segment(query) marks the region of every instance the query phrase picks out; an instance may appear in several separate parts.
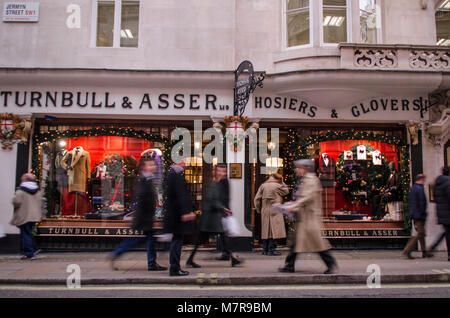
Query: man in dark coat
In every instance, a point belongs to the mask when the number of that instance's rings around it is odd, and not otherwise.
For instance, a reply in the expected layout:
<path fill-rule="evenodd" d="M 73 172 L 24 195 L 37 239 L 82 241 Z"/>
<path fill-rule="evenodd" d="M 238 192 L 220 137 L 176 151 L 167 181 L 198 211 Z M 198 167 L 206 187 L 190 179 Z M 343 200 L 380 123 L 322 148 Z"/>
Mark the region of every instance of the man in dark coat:
<path fill-rule="evenodd" d="M 435 249 L 442 239 L 445 237 L 447 246 L 448 255 L 448 259 L 450 262 L 450 188 L 449 167 L 447 166 L 442 169 L 442 174 L 436 179 L 434 189 L 434 197 L 436 205 L 436 210 L 438 221 L 438 223 L 444 226 L 445 231 L 436 242 L 431 249 Z"/>
<path fill-rule="evenodd" d="M 156 171 L 157 165 L 154 158 L 142 158 L 140 164 L 140 175 L 135 187 L 137 203 L 136 209 L 132 223 L 132 228 L 136 230 L 141 230 L 146 237 L 136 237 L 122 242 L 120 246 L 111 254 L 111 262 L 114 269 L 115 269 L 114 262 L 122 254 L 129 251 L 135 246 L 145 239 L 146 245 L 149 272 L 150 271 L 160 271 L 167 270 L 167 267 L 164 267 L 157 264 L 156 259 L 156 240 L 153 234 L 153 223 L 156 205 L 156 192 L 153 184 L 154 172 Z"/>
<path fill-rule="evenodd" d="M 427 253 L 425 242 L 425 224 L 427 216 L 427 202 L 424 189 L 425 177 L 422 173 L 416 176 L 416 182 L 412 187 L 409 194 L 408 198 L 409 216 L 413 220 L 415 231 L 416 229 L 417 234 L 410 239 L 407 244 L 403 251 L 403 255 L 409 259 L 414 259 L 411 254 L 418 241 L 421 247 L 423 258 L 434 256 L 428 252 Z"/>
<path fill-rule="evenodd" d="M 195 219 L 194 206 L 188 191 L 184 175 L 185 161 L 181 161 L 172 166 L 168 174 L 166 183 L 167 189 L 167 196 L 165 204 L 164 227 L 164 231 L 173 235 L 170 247 L 170 276 L 184 276 L 189 274 L 189 272 L 181 270 L 180 264 L 181 252 L 184 236 L 193 233 L 194 225 L 192 221 Z"/>
<path fill-rule="evenodd" d="M 233 254 L 229 243 L 229 239 L 224 232 L 222 222 L 222 218 L 232 213 L 229 209 L 229 186 L 227 177 L 227 169 L 225 164 L 218 164 L 214 169 L 214 174 L 215 180 L 206 186 L 202 207 L 202 213 L 200 221 L 199 230 L 194 248 L 186 264 L 194 268 L 198 268 L 202 267 L 193 260 L 198 247 L 200 245 L 202 234 L 218 234 L 221 241 L 222 249 L 222 256 L 218 260 L 231 259 L 231 264 L 233 267 L 241 263 L 243 261 L 237 259 Z"/>

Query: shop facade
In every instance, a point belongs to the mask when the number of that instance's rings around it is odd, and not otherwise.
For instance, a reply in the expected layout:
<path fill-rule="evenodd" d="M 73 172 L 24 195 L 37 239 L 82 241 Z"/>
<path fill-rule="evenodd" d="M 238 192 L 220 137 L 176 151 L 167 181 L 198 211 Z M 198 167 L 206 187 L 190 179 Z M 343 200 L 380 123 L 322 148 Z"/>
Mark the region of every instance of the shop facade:
<path fill-rule="evenodd" d="M 260 245 L 260 217 L 254 209 L 253 196 L 268 175 L 262 171 L 280 171 L 293 192 L 296 181 L 291 162 L 300 158 L 312 158 L 323 187 L 323 234 L 337 248 L 401 248 L 410 235 L 410 223 L 406 217 L 406 196 L 415 174 L 426 173 L 430 185 L 449 158 L 449 47 L 435 46 L 435 37 L 427 32 L 436 28 L 434 18 L 438 3 L 430 0 L 426 9 L 417 2 L 403 22 L 412 27 L 420 20 L 423 27 L 414 34 L 398 34 L 397 16 L 403 9 L 385 1 L 376 1 L 379 5 L 373 14 L 382 20 L 376 28 L 356 23 L 360 19 L 359 1 L 335 1 L 342 6 L 330 8 L 327 0 L 287 2 L 240 1 L 209 5 L 195 1 L 196 7 L 173 7 L 156 1 L 79 1 L 80 15 L 92 17 L 90 22 L 68 29 L 67 21 L 76 21 L 75 10 L 62 21 L 53 18 L 58 10 L 46 0 L 41 2 L 41 19 L 33 25 L 3 22 L 2 38 L 21 37 L 32 45 L 12 44 L 3 52 L 0 73 L 0 105 L 2 112 L 1 186 L 0 219 L 8 235 L 1 241 L 3 250 L 18 243 L 18 230 L 8 224 L 13 212 L 10 202 L 23 172 L 33 170 L 44 193 L 43 220 L 36 229 L 38 241 L 44 249 L 112 249 L 122 238 L 142 234 L 129 229 L 134 206 L 133 187 L 141 157 L 148 155 L 156 157 L 159 164 L 157 225 L 164 213 L 164 174 L 172 163 L 171 152 L 179 140 L 171 136 L 177 128 L 184 128 L 190 133 L 188 163 L 185 175 L 196 210 L 200 214 L 204 186 L 212 179 L 212 167 L 220 160 L 205 162 L 203 155 L 214 138 L 205 133 L 210 128 L 232 139 L 222 139 L 223 160 L 228 166 L 231 189 L 231 208 L 240 222 L 240 235 L 233 240 L 237 249 L 250 250 Z M 242 60 L 252 61 L 257 78 L 265 71 L 264 83 L 250 95 L 240 118 L 236 118 L 234 91 L 238 80 L 245 86 L 246 73 L 237 79 L 234 71 Z M 128 26 L 133 34 L 141 29 L 139 41 L 115 35 L 103 37 L 98 33 L 109 28 L 96 22 L 106 21 L 112 2 L 122 10 L 139 21 Z M 331 33 L 325 13 L 338 10 L 349 21 L 345 28 Z M 441 233 L 436 223 L 431 188 L 427 188 L 430 219 L 427 230 L 430 240 Z M 292 32 L 305 27 L 289 23 L 293 16 L 303 16 L 306 11 L 311 16 L 308 32 Z M 30 34 L 42 34 L 50 27 L 64 48 L 50 39 L 37 43 Z M 256 132 L 256 138 L 240 139 L 248 127 Z M 211 28 L 211 19 L 197 19 L 199 14 L 215 17 L 216 29 Z M 167 25 L 174 13 L 179 17 L 175 25 Z M 256 140 L 257 157 L 250 156 Z M 204 246 L 216 246 L 212 239 Z M 148 21 L 159 21 L 157 27 Z"/>

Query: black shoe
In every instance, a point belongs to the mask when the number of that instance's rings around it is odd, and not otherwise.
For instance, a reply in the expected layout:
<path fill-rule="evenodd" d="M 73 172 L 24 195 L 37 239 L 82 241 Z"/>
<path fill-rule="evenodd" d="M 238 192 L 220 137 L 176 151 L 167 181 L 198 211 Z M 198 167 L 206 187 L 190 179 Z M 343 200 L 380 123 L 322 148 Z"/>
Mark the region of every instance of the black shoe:
<path fill-rule="evenodd" d="M 223 255 L 219 257 L 214 258 L 216 259 L 215 260 L 223 261 L 227 261 L 230 260 L 230 256 Z"/>
<path fill-rule="evenodd" d="M 118 268 L 115 262 L 117 261 L 117 260 L 120 256 L 120 254 L 113 254 L 111 253 L 108 257 L 110 264 L 111 269 L 115 271 L 119 269 Z"/>
<path fill-rule="evenodd" d="M 286 273 L 294 273 L 295 271 L 294 267 L 287 266 L 283 266 L 285 267 L 279 268 L 279 272 Z"/>
<path fill-rule="evenodd" d="M 337 269 L 337 265 L 335 263 L 333 264 L 329 267 L 328 268 L 324 273 L 325 274 L 332 274 L 336 273 Z"/>
<path fill-rule="evenodd" d="M 280 256 L 281 254 L 281 253 L 277 251 L 274 251 L 270 252 L 266 255 L 273 256 Z"/>
<path fill-rule="evenodd" d="M 171 272 L 170 271 L 170 276 L 185 276 L 189 275 L 189 272 L 188 271 L 178 270 L 179 271 Z"/>
<path fill-rule="evenodd" d="M 163 271 L 167 270 L 167 267 L 160 266 L 159 264 L 155 263 L 153 264 L 152 265 L 148 267 L 148 271 Z"/>
<path fill-rule="evenodd" d="M 201 268 L 201 265 L 198 264 L 191 260 L 189 260 L 186 262 L 186 266 L 189 266 L 193 268 Z"/>
<path fill-rule="evenodd" d="M 404 252 L 402 253 L 405 258 L 410 259 L 415 259 L 411 254 L 411 252 L 406 253 Z"/>
<path fill-rule="evenodd" d="M 239 260 L 239 259 L 233 257 L 231 260 L 231 266 L 234 267 L 238 265 L 243 263 L 243 260 Z"/>
<path fill-rule="evenodd" d="M 424 252 L 422 255 L 423 258 L 430 258 L 435 256 L 433 254 L 428 252 Z"/>
<path fill-rule="evenodd" d="M 268 255 L 268 252 L 267 251 L 263 251 L 262 254 L 263 255 Z"/>

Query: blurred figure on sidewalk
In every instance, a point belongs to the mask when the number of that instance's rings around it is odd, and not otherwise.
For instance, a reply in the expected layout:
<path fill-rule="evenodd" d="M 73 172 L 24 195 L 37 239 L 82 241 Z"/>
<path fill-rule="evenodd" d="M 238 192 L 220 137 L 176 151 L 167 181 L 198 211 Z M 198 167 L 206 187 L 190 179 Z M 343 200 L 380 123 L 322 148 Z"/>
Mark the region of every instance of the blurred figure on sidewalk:
<path fill-rule="evenodd" d="M 328 268 L 323 274 L 333 274 L 337 269 L 337 263 L 334 257 L 330 253 L 331 246 L 327 240 L 322 237 L 322 201 L 321 190 L 322 192 L 321 182 L 314 172 L 314 163 L 311 159 L 295 160 L 296 174 L 301 177 L 301 182 L 297 190 L 296 201 L 288 208 L 287 213 L 297 213 L 296 230 L 296 239 L 291 247 L 291 250 L 285 260 L 285 266 L 279 269 L 280 272 L 295 272 L 295 261 L 298 253 L 302 253 L 317 252 Z"/>
<path fill-rule="evenodd" d="M 254 199 L 254 203 L 257 213 L 261 213 L 261 238 L 263 241 L 263 255 L 276 256 L 282 255 L 276 250 L 277 244 L 277 240 L 286 237 L 286 232 L 284 218 L 282 213 L 273 208 L 273 203 L 282 203 L 282 197 L 286 196 L 289 192 L 289 189 L 283 181 L 281 175 L 277 173 L 270 175 L 267 181 L 262 184 L 259 188 Z"/>
<path fill-rule="evenodd" d="M 143 231 L 144 237 L 136 237 L 123 241 L 121 244 L 110 256 L 113 269 L 117 269 L 114 263 L 122 254 L 129 251 L 135 246 L 145 240 L 146 242 L 147 259 L 148 271 L 162 271 L 167 270 L 167 267 L 160 266 L 156 261 L 156 239 L 153 234 L 153 223 L 156 207 L 156 193 L 153 182 L 155 172 L 157 168 L 156 159 L 150 156 L 141 158 L 139 171 L 140 173 L 135 187 L 137 203 L 135 212 L 132 223 L 132 229 Z"/>
<path fill-rule="evenodd" d="M 402 253 L 406 258 L 411 259 L 415 258 L 410 254 L 415 248 L 418 241 L 422 251 L 422 255 L 424 258 L 428 257 L 432 257 L 433 255 L 427 251 L 425 241 L 425 224 L 427 216 L 427 202 L 425 193 L 424 189 L 424 185 L 426 178 L 424 174 L 420 174 L 416 176 L 415 182 L 410 191 L 408 195 L 408 202 L 409 216 L 413 221 L 414 227 L 417 233 L 409 240 Z"/>
<path fill-rule="evenodd" d="M 218 234 L 221 241 L 222 249 L 222 256 L 218 258 L 218 260 L 231 259 L 232 268 L 242 262 L 232 252 L 229 239 L 224 231 L 221 219 L 233 213 L 229 209 L 229 185 L 227 177 L 227 168 L 225 164 L 218 164 L 214 167 L 213 174 L 215 180 L 206 186 L 205 195 L 202 204 L 202 212 L 200 220 L 199 230 L 193 251 L 187 261 L 186 265 L 195 268 L 200 268 L 201 266 L 194 262 L 194 257 L 201 242 L 202 234 Z"/>
<path fill-rule="evenodd" d="M 440 242 L 445 238 L 447 247 L 448 257 L 448 261 L 450 261 L 450 189 L 449 166 L 442 167 L 442 175 L 438 176 L 435 182 L 434 189 L 434 197 L 436 205 L 436 211 L 438 220 L 438 224 L 443 225 L 445 231 L 432 246 L 430 250 L 432 251 L 436 249 Z"/>
<path fill-rule="evenodd" d="M 33 227 L 36 223 L 41 221 L 43 196 L 41 191 L 40 191 L 34 175 L 30 173 L 27 173 L 21 176 L 21 183 L 19 187 L 16 191 L 12 201 L 14 209 L 13 217 L 10 224 L 19 227 L 21 239 L 21 249 L 23 253 L 22 260 L 32 260 L 38 251 L 36 247 L 35 240 L 32 231 L 33 231 Z"/>
<path fill-rule="evenodd" d="M 170 267 L 169 272 L 170 276 L 184 276 L 190 273 L 182 270 L 180 264 L 181 253 L 184 236 L 194 233 L 194 225 L 192 221 L 196 219 L 195 209 L 193 203 L 189 194 L 185 178 L 184 171 L 186 165 L 184 160 L 181 160 L 172 166 L 168 174 L 166 184 L 166 192 L 167 196 L 165 204 L 164 227 L 164 231 L 173 235 L 170 247 Z"/>

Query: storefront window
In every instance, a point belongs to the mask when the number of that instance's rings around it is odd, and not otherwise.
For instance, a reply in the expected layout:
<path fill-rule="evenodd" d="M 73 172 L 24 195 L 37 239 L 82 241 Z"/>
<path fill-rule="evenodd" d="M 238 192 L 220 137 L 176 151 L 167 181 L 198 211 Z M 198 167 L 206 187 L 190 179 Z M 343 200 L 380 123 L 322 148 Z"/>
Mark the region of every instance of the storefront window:
<path fill-rule="evenodd" d="M 437 41 L 437 45 L 446 46 L 450 46 L 450 0 L 444 0 L 438 8 L 435 15 L 436 19 L 436 27 Z"/>
<path fill-rule="evenodd" d="M 309 44 L 310 42 L 310 7 L 309 0 L 286 0 L 286 26 L 287 46 L 291 47 Z"/>
<path fill-rule="evenodd" d="M 360 27 L 361 43 L 365 43 L 374 44 L 378 43 L 378 38 L 377 40 L 379 26 L 377 10 L 376 1 L 374 0 L 359 0 L 360 16 Z"/>
<path fill-rule="evenodd" d="M 336 43 L 347 42 L 347 0 L 323 0 L 323 43 Z"/>
<path fill-rule="evenodd" d="M 90 136 L 61 139 L 52 144 L 47 146 L 48 150 L 43 165 L 47 203 L 47 216 L 51 217 L 119 220 L 126 219 L 133 211 L 135 202 L 134 191 L 134 186 L 139 173 L 139 162 L 143 156 L 151 156 L 156 158 L 158 167 L 154 179 L 154 184 L 158 199 L 156 216 L 162 216 L 162 208 L 163 190 L 161 185 L 163 169 L 162 160 L 162 153 L 155 143 L 141 139 L 116 136 Z"/>

